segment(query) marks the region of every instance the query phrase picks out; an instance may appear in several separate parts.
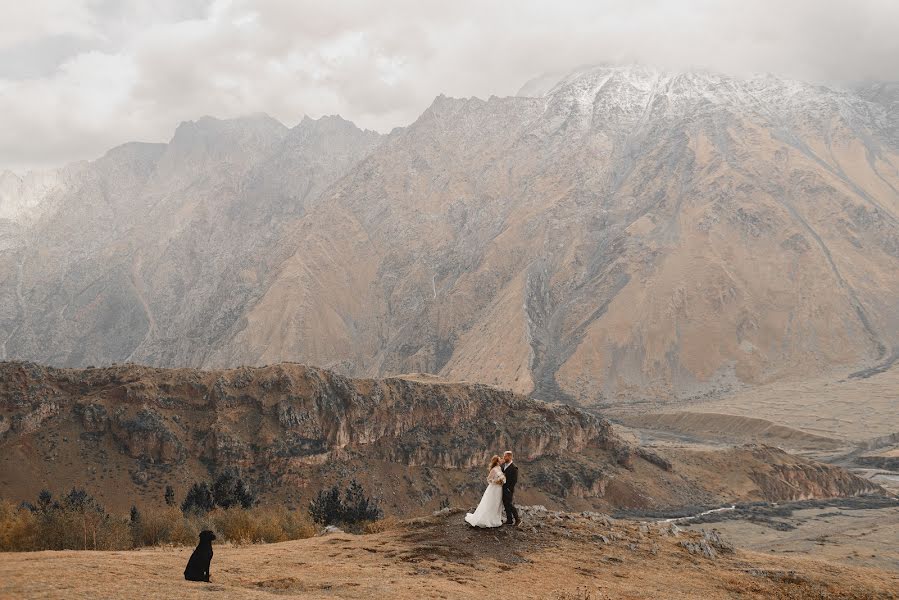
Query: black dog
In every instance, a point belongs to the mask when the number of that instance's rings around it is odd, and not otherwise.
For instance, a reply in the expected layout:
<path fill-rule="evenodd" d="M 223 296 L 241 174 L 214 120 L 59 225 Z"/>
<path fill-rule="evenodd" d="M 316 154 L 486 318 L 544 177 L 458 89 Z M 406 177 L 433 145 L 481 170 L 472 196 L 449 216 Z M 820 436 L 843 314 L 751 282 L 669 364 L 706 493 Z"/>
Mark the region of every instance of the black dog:
<path fill-rule="evenodd" d="M 200 542 L 192 554 L 185 569 L 184 574 L 185 580 L 210 582 L 210 565 L 213 554 L 211 542 L 217 538 L 212 531 L 204 530 L 199 535 Z"/>

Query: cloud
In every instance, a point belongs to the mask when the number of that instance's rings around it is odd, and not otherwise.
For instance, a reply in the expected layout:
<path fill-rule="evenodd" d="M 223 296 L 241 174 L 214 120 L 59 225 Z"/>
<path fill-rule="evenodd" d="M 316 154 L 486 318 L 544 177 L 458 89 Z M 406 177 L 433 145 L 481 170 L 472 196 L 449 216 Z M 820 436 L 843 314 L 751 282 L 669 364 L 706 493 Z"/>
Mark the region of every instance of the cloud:
<path fill-rule="evenodd" d="M 92 158 L 125 140 L 167 140 L 177 123 L 207 114 L 224 117 L 264 111 L 291 125 L 306 115 L 341 114 L 362 126 L 384 131 L 411 122 L 440 93 L 456 96 L 510 95 L 531 77 L 597 62 L 636 62 L 674 69 L 698 67 L 739 74 L 759 71 L 818 81 L 877 79 L 899 80 L 899 38 L 893 29 L 899 20 L 899 3 L 889 0 L 757 0 L 753 2 L 698 0 L 599 0 L 592 2 L 521 0 L 430 2 L 395 0 L 391 2 L 278 0 L 173 0 L 123 3 L 112 0 L 30 0 L 0 24 L 0 167 L 50 166 L 77 159 Z"/>
<path fill-rule="evenodd" d="M 30 0 L 26 2 L 16 3 L 16 8 L 6 7 L 3 11 L 3 19 L 0 19 L 0 49 L 44 38 L 65 35 L 80 37 L 92 37 L 96 32 L 93 15 L 87 3 L 82 0 Z"/>

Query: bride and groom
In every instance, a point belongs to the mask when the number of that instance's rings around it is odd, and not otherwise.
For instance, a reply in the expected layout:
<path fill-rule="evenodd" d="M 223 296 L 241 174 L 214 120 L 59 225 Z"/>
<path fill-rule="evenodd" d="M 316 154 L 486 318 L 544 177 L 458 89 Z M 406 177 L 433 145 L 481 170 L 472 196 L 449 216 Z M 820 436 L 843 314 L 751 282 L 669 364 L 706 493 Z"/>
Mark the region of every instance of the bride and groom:
<path fill-rule="evenodd" d="M 503 526 L 504 518 L 503 512 L 505 509 L 505 521 L 510 525 L 520 526 L 521 522 L 518 512 L 514 504 L 514 491 L 518 475 L 518 468 L 513 462 L 513 455 L 511 451 L 506 451 L 502 459 L 498 456 L 494 456 L 490 463 L 490 468 L 487 478 L 488 485 L 475 512 L 466 514 L 465 520 L 470 526 L 490 528 Z"/>

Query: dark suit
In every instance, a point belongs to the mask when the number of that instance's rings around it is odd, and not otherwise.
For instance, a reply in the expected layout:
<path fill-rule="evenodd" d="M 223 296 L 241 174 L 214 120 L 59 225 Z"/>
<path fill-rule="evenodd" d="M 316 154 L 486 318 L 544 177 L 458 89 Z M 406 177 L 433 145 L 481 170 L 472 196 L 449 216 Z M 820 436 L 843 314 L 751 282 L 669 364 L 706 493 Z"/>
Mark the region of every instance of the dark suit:
<path fill-rule="evenodd" d="M 518 477 L 518 467 L 513 463 L 504 463 L 502 468 L 506 479 L 502 489 L 502 499 L 508 523 L 515 523 L 520 521 L 518 512 L 514 505 L 514 492 Z"/>

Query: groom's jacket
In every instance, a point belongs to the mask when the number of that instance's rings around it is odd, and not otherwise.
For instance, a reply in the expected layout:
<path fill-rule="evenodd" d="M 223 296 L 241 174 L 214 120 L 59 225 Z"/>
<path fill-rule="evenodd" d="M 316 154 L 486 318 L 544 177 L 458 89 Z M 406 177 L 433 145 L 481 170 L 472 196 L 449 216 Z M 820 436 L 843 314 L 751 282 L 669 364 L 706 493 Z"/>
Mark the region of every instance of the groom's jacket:
<path fill-rule="evenodd" d="M 513 462 L 503 471 L 506 478 L 504 486 L 510 493 L 514 493 L 516 482 L 517 484 L 518 470 L 518 466 Z"/>

